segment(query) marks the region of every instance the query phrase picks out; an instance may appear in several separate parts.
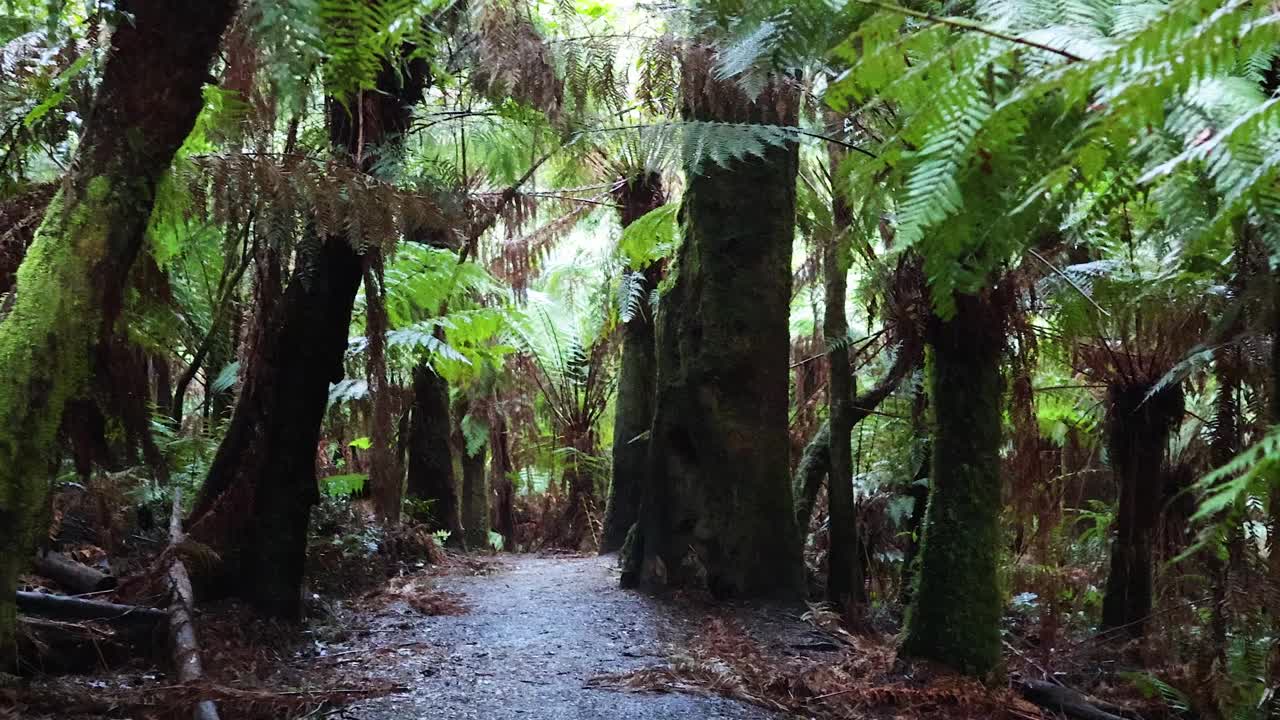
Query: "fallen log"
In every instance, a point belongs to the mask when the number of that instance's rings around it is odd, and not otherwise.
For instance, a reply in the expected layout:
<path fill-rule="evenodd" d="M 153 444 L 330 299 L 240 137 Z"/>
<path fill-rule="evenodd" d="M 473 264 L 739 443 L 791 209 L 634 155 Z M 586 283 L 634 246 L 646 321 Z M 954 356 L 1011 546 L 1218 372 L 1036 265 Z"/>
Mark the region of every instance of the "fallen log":
<path fill-rule="evenodd" d="M 20 613 L 64 620 L 94 620 L 126 625 L 141 626 L 153 626 L 167 620 L 169 616 L 165 611 L 141 606 L 125 605 L 43 593 L 21 591 L 17 593 L 17 607 Z"/>
<path fill-rule="evenodd" d="M 192 615 L 194 596 L 189 575 L 177 549 L 184 539 L 181 521 L 180 492 L 176 487 L 170 522 L 169 566 L 167 575 L 171 593 L 171 603 L 169 607 L 169 645 L 178 680 L 184 683 L 190 683 L 202 680 L 204 675 Z M 194 720 L 220 720 L 213 700 L 195 700 L 192 716 Z"/>
<path fill-rule="evenodd" d="M 37 574 L 53 580 L 63 589 L 72 594 L 86 594 L 114 589 L 118 582 L 117 578 L 75 561 L 60 553 L 47 551 L 38 553 L 34 564 Z"/>
<path fill-rule="evenodd" d="M 1142 717 L 1136 713 L 1110 704 L 1095 700 L 1076 690 L 1049 682 L 1023 679 L 1018 684 L 1018 688 L 1025 699 L 1042 708 L 1078 720 L 1131 720 Z"/>

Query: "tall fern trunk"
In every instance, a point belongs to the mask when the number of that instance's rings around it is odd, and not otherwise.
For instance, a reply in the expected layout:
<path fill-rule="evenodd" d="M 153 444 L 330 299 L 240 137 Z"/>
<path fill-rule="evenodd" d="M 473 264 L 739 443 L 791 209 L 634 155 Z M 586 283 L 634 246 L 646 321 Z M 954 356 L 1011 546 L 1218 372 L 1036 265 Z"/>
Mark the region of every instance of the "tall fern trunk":
<path fill-rule="evenodd" d="M 643 307 L 624 325 L 622 354 L 615 405 L 614 441 L 612 455 L 612 481 L 606 509 L 600 553 L 619 551 L 638 515 L 641 489 L 645 482 L 648 442 L 645 435 L 652 421 L 656 372 L 656 346 L 654 320 L 646 299 L 662 279 L 664 267 L 655 263 L 643 269 Z M 625 228 L 637 219 L 665 202 L 660 175 L 649 173 L 625 182 L 614 194 L 621 207 L 621 224 Z"/>
<path fill-rule="evenodd" d="M 365 239 L 334 235 L 319 237 L 309 228 L 298 247 L 294 269 L 284 295 L 266 315 L 265 331 L 255 343 L 235 413 L 189 520 L 192 536 L 218 548 L 241 577 L 237 589 L 261 614 L 291 621 L 301 616 L 301 594 L 310 511 L 319 498 L 315 466 L 316 448 L 331 383 L 341 380 L 354 299 L 363 276 L 363 261 L 352 245 Z M 421 99 L 427 79 L 425 62 L 410 62 L 405 70 L 385 64 L 377 79 L 377 93 L 364 93 L 353 117 L 335 98 L 328 101 L 329 135 L 335 150 L 367 172 L 373 167 L 368 148 L 389 142 L 409 127 L 412 106 Z"/>
<path fill-rule="evenodd" d="M 721 166 L 708 162 L 690 176 L 682 210 L 687 233 L 677 259 L 678 275 L 659 312 L 656 403 L 650 439 L 648 469 L 635 540 L 624 562 L 623 584 L 705 587 L 718 596 L 799 592 L 803 581 L 801 549 L 789 486 L 788 404 L 789 320 L 798 156 L 794 143 Z M 778 80 L 754 103 L 738 97 L 731 81 L 711 90 L 709 76 L 686 76 L 687 119 L 794 125 L 796 99 L 787 83 Z M 687 71 L 690 75 L 715 64 L 704 57 Z M 718 101 L 714 108 L 701 105 L 713 96 Z"/>
<path fill-rule="evenodd" d="M 237 3 L 230 0 L 213 0 L 188 6 L 163 0 L 122 0 L 116 8 L 129 16 L 112 35 L 110 52 L 72 171 L 52 202 L 17 274 L 15 303 L 0 329 L 0 364 L 6 375 L 0 397 L 0 573 L 0 669 L 12 663 L 16 580 L 29 556 L 53 464 L 55 438 L 66 401 L 80 392 L 90 375 L 97 344 L 110 336 L 121 306 L 126 278 L 138 253 L 154 203 L 156 187 L 191 128 L 203 104 L 202 91 L 213 56 Z"/>
<path fill-rule="evenodd" d="M 1001 660 L 1000 625 L 1002 606 L 997 574 L 1001 496 L 1000 459 L 1002 408 L 1001 352 L 1004 346 L 1004 308 L 1000 299 L 987 295 L 956 295 L 956 313 L 949 321 L 932 317 L 926 334 L 932 351 L 929 396 L 936 412 L 931 461 L 933 475 L 918 561 L 917 584 L 912 595 L 901 652 L 907 656 L 933 660 L 973 676 L 985 676 L 996 670 Z"/>
<path fill-rule="evenodd" d="M 1119 489 L 1119 503 L 1108 577 L 1103 602 L 1103 627 L 1122 632 L 1131 637 L 1142 637 L 1152 608 L 1154 536 L 1162 502 L 1161 471 L 1169 435 L 1184 414 L 1184 396 L 1180 385 L 1171 385 L 1149 398 L 1153 385 L 1141 383 L 1134 385 L 1113 385 L 1109 388 L 1108 431 L 1108 454 Z"/>
<path fill-rule="evenodd" d="M 453 453 L 451 441 L 452 427 L 447 384 L 425 361 L 415 366 L 412 373 L 413 393 L 409 436 L 407 495 L 412 498 L 431 501 L 432 507 L 433 529 L 449 531 L 450 544 L 463 544 L 463 529 L 457 479 L 454 473 Z"/>
<path fill-rule="evenodd" d="M 590 550 L 596 541 L 595 524 L 599 520 L 597 513 L 596 475 L 584 458 L 594 457 L 597 452 L 596 436 L 590 426 L 578 423 L 561 431 L 561 442 L 573 451 L 568 457 L 562 484 L 568 492 L 568 498 L 558 526 L 550 536 L 550 545 L 578 551 Z"/>
<path fill-rule="evenodd" d="M 849 262 L 848 236 L 852 221 L 852 211 L 843 195 L 846 187 L 836 182 L 833 189 L 832 215 L 833 219 L 832 237 L 827 240 L 823 253 L 824 303 L 823 331 L 828 345 L 830 452 L 828 483 L 830 541 L 828 556 L 827 598 L 848 613 L 866 601 L 864 553 L 856 524 L 855 498 L 853 494 L 851 432 L 857 420 L 853 406 L 855 386 L 846 339 L 849 331 L 845 308 Z M 832 143 L 828 151 L 832 178 L 839 177 L 838 166 L 845 152 Z"/>

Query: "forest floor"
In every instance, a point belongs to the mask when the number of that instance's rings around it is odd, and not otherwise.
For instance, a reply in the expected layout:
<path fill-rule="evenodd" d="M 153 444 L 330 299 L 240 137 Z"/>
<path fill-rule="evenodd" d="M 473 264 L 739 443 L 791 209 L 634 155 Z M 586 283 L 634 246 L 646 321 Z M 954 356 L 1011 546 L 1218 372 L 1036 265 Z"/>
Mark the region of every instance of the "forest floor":
<path fill-rule="evenodd" d="M 492 573 L 475 575 L 456 572 L 433 579 L 434 589 L 466 607 L 462 614 L 426 616 L 402 599 L 389 604 L 376 616 L 367 619 L 369 632 L 337 653 L 388 643 L 399 646 L 393 654 L 358 664 L 358 677 L 401 684 L 411 690 L 346 707 L 346 717 L 373 720 L 412 718 L 490 719 L 567 718 L 655 719 L 680 717 L 762 719 L 776 716 L 762 709 L 712 695 L 635 693 L 595 686 L 596 678 L 662 664 L 697 629 L 702 618 L 686 603 L 664 602 L 641 593 L 618 589 L 613 557 L 542 557 L 526 555 L 501 557 Z"/>

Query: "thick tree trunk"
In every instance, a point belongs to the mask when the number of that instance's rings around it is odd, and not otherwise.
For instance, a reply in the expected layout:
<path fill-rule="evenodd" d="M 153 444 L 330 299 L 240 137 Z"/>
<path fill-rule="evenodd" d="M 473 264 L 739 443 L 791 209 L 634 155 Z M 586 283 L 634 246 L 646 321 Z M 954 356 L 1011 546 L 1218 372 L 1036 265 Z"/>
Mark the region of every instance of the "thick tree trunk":
<path fill-rule="evenodd" d="M 435 520 L 435 529 L 449 530 L 452 543 L 463 543 L 463 531 L 458 485 L 454 472 L 453 453 L 451 441 L 452 427 L 447 384 L 426 362 L 416 365 L 412 373 L 413 389 L 413 405 L 411 411 L 408 456 L 408 476 L 407 493 L 410 498 L 433 501 L 432 515 Z"/>
<path fill-rule="evenodd" d="M 656 348 L 654 319 L 646 301 L 623 329 L 623 343 L 615 407 L 614 442 L 612 452 L 612 476 L 599 552 L 606 553 L 619 550 L 638 515 L 641 489 L 644 483 L 648 445 L 647 434 L 653 417 L 656 370 Z M 620 205 L 621 224 L 623 228 L 665 202 L 660 176 L 654 172 L 627 181 L 613 194 Z M 643 269 L 645 298 L 656 288 L 664 273 L 663 264 L 655 263 Z"/>
<path fill-rule="evenodd" d="M 154 378 L 154 404 L 157 412 L 166 412 L 171 408 L 173 393 L 171 375 L 171 368 L 167 357 L 162 353 L 157 353 L 150 358 L 150 363 Z"/>
<path fill-rule="evenodd" d="M 1153 592 L 1153 554 L 1154 536 L 1162 502 L 1161 470 L 1169 436 L 1184 412 L 1184 396 L 1180 385 L 1171 385 L 1148 399 L 1151 384 L 1109 387 L 1108 449 L 1120 496 L 1108 578 L 1103 603 L 1103 627 L 1123 632 L 1130 637 L 1142 637 L 1152 608 Z"/>
<path fill-rule="evenodd" d="M 486 464 L 487 444 L 477 449 L 474 455 L 468 454 L 464 448 L 462 455 L 463 483 L 462 502 L 462 513 L 465 541 L 468 548 L 472 550 L 482 550 L 489 547 L 489 521 L 488 488 L 486 480 Z"/>
<path fill-rule="evenodd" d="M 363 260 L 352 247 L 358 239 L 337 235 L 317 238 L 310 230 L 299 244 L 293 273 L 283 296 L 269 311 L 254 342 L 245 379 L 233 418 L 191 515 L 192 535 L 215 547 L 240 567 L 239 591 L 262 614 L 288 620 L 299 619 L 310 509 L 319 499 L 315 466 L 316 449 L 330 384 L 344 378 L 343 362 L 355 295 L 363 276 Z M 328 102 L 329 136 L 334 148 L 367 173 L 373 166 L 368 148 L 391 140 L 409 127 L 412 106 L 421 98 L 427 79 L 426 61 L 413 61 L 406 69 L 384 65 L 377 79 L 377 92 L 363 94 L 353 114 L 331 97 Z"/>
<path fill-rule="evenodd" d="M 769 148 L 762 156 L 732 161 L 724 168 L 708 161 L 690 177 L 682 211 L 687 231 L 678 259 L 679 276 L 663 300 L 659 318 L 656 404 L 649 446 L 649 474 L 643 490 L 636 542 L 624 562 L 623 582 L 670 586 L 704 586 L 717 596 L 799 592 L 804 582 L 801 548 L 789 486 L 788 396 L 789 315 L 798 151 L 795 145 Z M 691 67 L 686 82 L 693 107 L 685 108 L 689 119 L 782 124 L 795 123 L 794 97 L 780 80 L 755 102 L 733 97 L 732 82 L 713 91 L 701 86 L 714 82 Z M 699 105 L 712 94 L 724 102 L 713 108 Z"/>
<path fill-rule="evenodd" d="M 230 426 L 193 510 L 191 535 L 219 549 L 240 568 L 239 591 L 260 611 L 272 617 L 295 619 L 300 616 L 307 529 L 311 507 L 319 500 L 314 455 L 331 383 L 343 379 L 343 360 L 355 294 L 362 277 L 361 260 L 344 237 L 306 238 L 298 251 L 294 276 L 267 321 L 268 330 L 257 347 Z"/>
<path fill-rule="evenodd" d="M 99 340 L 109 337 L 121 305 L 126 278 L 138 252 L 154 202 L 156 187 L 191 128 L 203 102 L 201 90 L 219 40 L 236 6 L 231 0 L 213 0 L 189 6 L 160 0 L 124 0 L 116 7 L 131 18 L 114 31 L 111 50 L 71 175 L 51 205 L 19 271 L 13 308 L 0 327 L 0 366 L 5 367 L 5 389 L 0 395 L 0 431 L 7 434 L 0 446 L 0 666 L 8 665 L 13 656 L 14 598 L 18 573 L 31 556 L 30 544 L 47 486 L 55 438 L 65 403 L 84 387 Z"/>
<path fill-rule="evenodd" d="M 932 444 L 933 476 L 919 558 L 918 582 L 908 614 L 902 654 L 936 661 L 968 674 L 984 677 L 998 668 L 1001 659 L 1000 624 L 1002 605 L 997 575 L 1001 501 L 1000 457 L 1002 412 L 1000 359 L 1004 343 L 1004 310 L 1000 300 L 989 296 L 956 295 L 956 314 L 951 320 L 932 319 L 927 336 L 932 349 L 930 399 L 934 403 L 936 423 Z"/>

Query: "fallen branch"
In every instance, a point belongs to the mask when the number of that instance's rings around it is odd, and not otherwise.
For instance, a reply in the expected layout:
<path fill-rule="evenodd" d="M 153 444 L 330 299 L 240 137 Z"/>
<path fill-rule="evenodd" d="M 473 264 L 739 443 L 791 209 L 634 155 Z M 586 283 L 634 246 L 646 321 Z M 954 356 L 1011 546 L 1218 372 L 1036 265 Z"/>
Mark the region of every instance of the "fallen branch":
<path fill-rule="evenodd" d="M 73 594 L 85 594 L 114 589 L 117 584 L 117 578 L 75 561 L 60 553 L 46 551 L 37 553 L 34 563 L 35 570 L 39 575 L 53 580 L 67 592 Z"/>
<path fill-rule="evenodd" d="M 82 599 L 44 593 L 19 591 L 16 600 L 18 610 L 25 614 L 67 620 L 95 620 L 130 625 L 155 625 L 166 620 L 169 615 L 162 610 L 132 605 L 121 605 L 107 602 Z"/>
<path fill-rule="evenodd" d="M 172 595 L 169 610 L 169 642 L 178 680 L 183 683 L 195 683 L 203 680 L 204 675 L 192 615 L 194 600 L 190 579 L 180 554 L 176 550 L 184 538 L 181 522 L 180 491 L 175 487 L 170 524 L 170 538 L 168 578 Z M 219 720 L 217 709 L 212 700 L 196 698 L 194 702 L 193 715 L 194 720 Z"/>
<path fill-rule="evenodd" d="M 1025 699 L 1044 709 L 1080 720 L 1131 720 L 1139 715 L 1121 708 L 1094 700 L 1082 693 L 1054 683 L 1034 680 L 1022 680 L 1018 685 L 1018 689 Z M 1118 711 L 1125 714 L 1114 714 Z"/>

